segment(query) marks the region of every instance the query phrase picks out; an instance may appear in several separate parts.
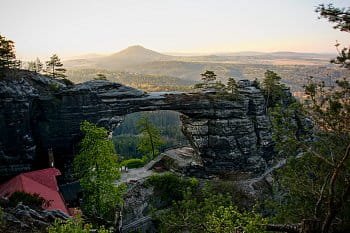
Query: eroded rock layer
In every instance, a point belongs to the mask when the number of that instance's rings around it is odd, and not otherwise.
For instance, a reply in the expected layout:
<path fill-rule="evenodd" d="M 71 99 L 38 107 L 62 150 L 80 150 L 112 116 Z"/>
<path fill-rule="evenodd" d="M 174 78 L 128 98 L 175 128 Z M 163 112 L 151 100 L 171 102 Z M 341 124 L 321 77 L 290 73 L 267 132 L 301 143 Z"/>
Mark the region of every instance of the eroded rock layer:
<path fill-rule="evenodd" d="M 63 170 L 67 163 L 71 163 L 71 159 L 78 150 L 77 145 L 82 136 L 79 129 L 80 124 L 84 119 L 111 129 L 120 123 L 123 116 L 130 113 L 142 111 L 165 110 L 173 110 L 182 113 L 183 131 L 193 147 L 203 160 L 204 170 L 209 173 L 238 172 L 262 173 L 271 159 L 272 152 L 272 141 L 270 129 L 270 122 L 264 111 L 264 98 L 260 90 L 246 82 L 239 89 L 240 94 L 238 99 L 232 100 L 218 96 L 214 92 L 194 93 L 166 92 L 148 93 L 116 83 L 105 81 L 91 81 L 80 84 L 69 86 L 41 75 L 22 71 L 14 77 L 8 77 L 0 81 L 0 175 L 6 176 L 47 165 L 47 152 L 49 148 L 53 149 L 56 165 Z"/>

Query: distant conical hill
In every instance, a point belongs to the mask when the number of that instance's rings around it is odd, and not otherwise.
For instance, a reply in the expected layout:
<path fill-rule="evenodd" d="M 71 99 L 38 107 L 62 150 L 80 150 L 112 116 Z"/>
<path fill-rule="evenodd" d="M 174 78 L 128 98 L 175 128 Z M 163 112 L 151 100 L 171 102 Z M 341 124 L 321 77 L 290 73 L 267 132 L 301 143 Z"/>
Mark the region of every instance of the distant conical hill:
<path fill-rule="evenodd" d="M 157 61 L 163 61 L 172 60 L 172 56 L 167 55 L 156 52 L 138 45 L 134 46 L 131 46 L 121 51 L 102 58 L 97 59 L 97 64 L 101 65 L 103 67 L 108 68 L 112 68 L 114 69 L 119 67 L 123 67 L 131 65 L 140 64 Z"/>

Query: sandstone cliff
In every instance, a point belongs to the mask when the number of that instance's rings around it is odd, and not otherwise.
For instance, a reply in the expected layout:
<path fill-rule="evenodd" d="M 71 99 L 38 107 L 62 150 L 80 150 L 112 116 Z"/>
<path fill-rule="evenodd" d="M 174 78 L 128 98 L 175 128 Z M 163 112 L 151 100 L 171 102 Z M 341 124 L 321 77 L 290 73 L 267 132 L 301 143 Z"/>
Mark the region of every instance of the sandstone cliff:
<path fill-rule="evenodd" d="M 75 85 L 67 85 L 62 82 L 37 74 L 25 71 L 21 71 L 16 74 L 10 74 L 0 82 L 0 177 L 8 176 L 29 170 L 47 166 L 47 152 L 49 148 L 53 148 L 56 164 L 64 172 L 71 162 L 72 157 L 79 151 L 77 145 L 82 136 L 79 129 L 80 124 L 84 119 L 93 122 L 111 129 L 120 123 L 122 116 L 134 112 L 160 110 L 173 110 L 182 113 L 183 131 L 198 155 L 202 158 L 204 173 L 213 174 L 231 172 L 246 172 L 250 174 L 258 174 L 264 172 L 273 160 L 273 146 L 270 128 L 270 122 L 264 111 L 264 98 L 261 91 L 247 82 L 239 88 L 240 96 L 236 101 L 218 97 L 211 92 L 199 93 L 166 92 L 148 93 L 116 83 L 105 81 L 91 81 Z"/>

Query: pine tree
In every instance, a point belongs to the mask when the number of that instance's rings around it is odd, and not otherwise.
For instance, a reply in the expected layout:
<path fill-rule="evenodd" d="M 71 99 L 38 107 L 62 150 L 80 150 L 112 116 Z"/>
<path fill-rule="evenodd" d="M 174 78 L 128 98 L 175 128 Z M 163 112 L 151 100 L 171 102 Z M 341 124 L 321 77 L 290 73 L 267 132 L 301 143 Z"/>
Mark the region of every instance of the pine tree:
<path fill-rule="evenodd" d="M 238 86 L 234 78 L 230 77 L 232 78 L 229 78 L 227 84 L 227 88 L 231 93 L 233 95 L 237 93 L 238 91 Z"/>
<path fill-rule="evenodd" d="M 215 71 L 212 71 L 206 70 L 206 72 L 201 74 L 202 78 L 202 81 L 204 81 L 204 83 L 208 83 L 212 82 L 216 80 L 216 76 L 218 76 L 213 72 Z"/>
<path fill-rule="evenodd" d="M 18 68 L 20 64 L 16 59 L 14 42 L 11 40 L 6 39 L 6 37 L 0 35 L 0 70 L 9 69 Z"/>
<path fill-rule="evenodd" d="M 280 83 L 281 77 L 276 74 L 275 72 L 268 70 L 267 70 L 264 75 L 265 76 L 263 80 L 263 90 L 266 97 L 266 112 L 268 107 L 274 106 L 274 105 L 279 98 L 281 98 L 281 97 L 283 93 L 283 89 L 284 85 Z"/>
<path fill-rule="evenodd" d="M 202 78 L 200 79 L 204 82 L 196 84 L 195 84 L 194 88 L 205 88 L 214 87 L 216 86 L 214 82 L 216 80 L 216 76 L 217 76 L 213 71 L 205 70 L 207 71 L 201 74 Z"/>
<path fill-rule="evenodd" d="M 50 60 L 46 62 L 46 71 L 51 77 L 56 78 L 64 78 L 67 76 L 64 74 L 66 71 L 67 70 L 63 68 L 62 69 L 63 65 L 61 62 L 59 57 L 55 54 L 53 54 L 50 58 Z"/>

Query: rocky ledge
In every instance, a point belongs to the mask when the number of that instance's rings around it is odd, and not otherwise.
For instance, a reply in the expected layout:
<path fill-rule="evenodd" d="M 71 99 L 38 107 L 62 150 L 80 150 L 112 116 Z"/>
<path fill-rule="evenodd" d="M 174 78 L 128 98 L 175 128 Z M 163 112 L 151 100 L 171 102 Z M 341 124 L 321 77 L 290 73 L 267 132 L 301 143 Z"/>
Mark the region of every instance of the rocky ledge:
<path fill-rule="evenodd" d="M 239 89 L 239 98 L 235 100 L 220 97 L 211 92 L 194 93 L 166 92 L 148 93 L 116 83 L 105 81 L 91 81 L 75 85 L 67 85 L 60 81 L 30 72 L 22 71 L 15 75 L 11 75 L 0 81 L 0 176 L 7 176 L 16 174 L 20 172 L 47 166 L 47 151 L 52 147 L 57 167 L 64 171 L 77 151 L 77 146 L 82 136 L 79 129 L 80 123 L 84 120 L 96 123 L 107 128 L 112 129 L 118 125 L 126 114 L 143 111 L 166 110 L 172 110 L 182 113 L 183 130 L 184 134 L 189 140 L 196 153 L 202 160 L 202 168 L 205 173 L 212 174 L 231 172 L 244 172 L 250 174 L 262 174 L 273 161 L 273 146 L 270 128 L 270 122 L 264 110 L 265 102 L 261 90 L 251 85 L 249 81 L 243 82 Z"/>

